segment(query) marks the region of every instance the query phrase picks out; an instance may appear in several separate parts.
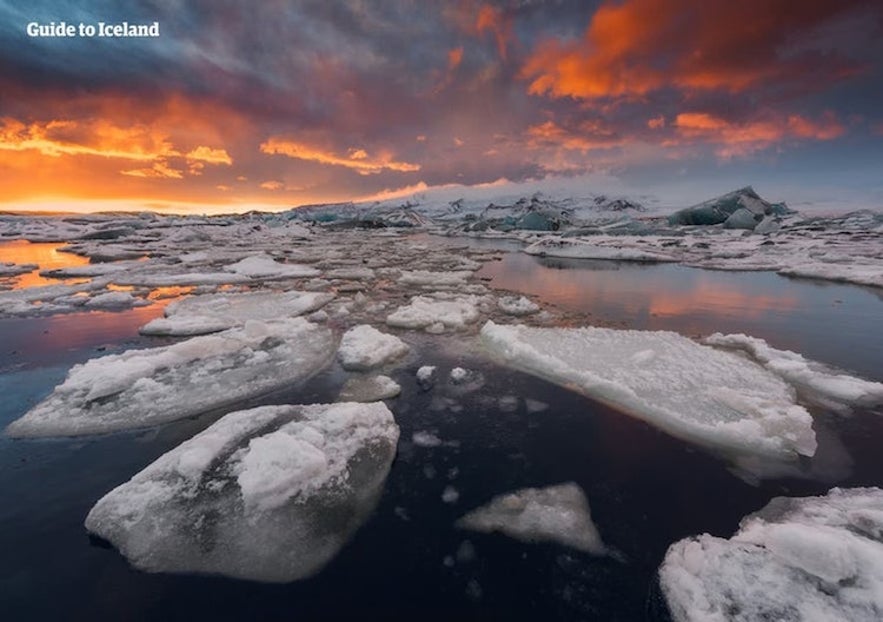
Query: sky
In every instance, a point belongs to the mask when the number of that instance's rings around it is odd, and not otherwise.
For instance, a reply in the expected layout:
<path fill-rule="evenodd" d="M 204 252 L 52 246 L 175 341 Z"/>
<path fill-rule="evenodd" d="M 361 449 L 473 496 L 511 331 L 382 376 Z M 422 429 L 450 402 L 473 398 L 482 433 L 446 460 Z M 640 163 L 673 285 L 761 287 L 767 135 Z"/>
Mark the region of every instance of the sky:
<path fill-rule="evenodd" d="M 844 198 L 873 207 L 883 207 L 883 6 L 878 0 L 619 0 L 615 1 L 523 0 L 246 1 L 32 2 L 0 0 L 0 209 L 141 209 L 202 213 L 288 208 L 296 205 L 402 196 L 436 186 L 520 183 L 557 179 L 613 180 L 617 186 L 648 193 L 676 187 L 705 200 L 706 194 L 752 184 L 772 200 L 823 201 Z M 28 23 L 51 24 L 159 24 L 159 37 L 29 37 Z"/>

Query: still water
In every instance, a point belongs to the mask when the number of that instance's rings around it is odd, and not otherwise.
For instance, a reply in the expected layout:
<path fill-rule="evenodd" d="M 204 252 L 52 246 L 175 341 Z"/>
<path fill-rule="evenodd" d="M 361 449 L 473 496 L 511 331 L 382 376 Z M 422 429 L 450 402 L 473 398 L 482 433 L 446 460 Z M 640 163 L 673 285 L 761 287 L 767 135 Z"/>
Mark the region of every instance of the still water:
<path fill-rule="evenodd" d="M 848 418 L 814 411 L 834 443 L 846 452 L 847 464 L 808 477 L 767 480 L 750 484 L 731 473 L 726 462 L 601 405 L 529 376 L 499 368 L 456 338 L 403 334 L 418 354 L 392 375 L 403 387 L 402 395 L 389 403 L 402 430 L 399 451 L 377 511 L 327 567 L 313 578 L 286 585 L 269 585 L 205 576 L 150 574 L 131 569 L 119 553 L 89 539 L 81 523 L 96 500 L 162 454 L 210 424 L 223 413 L 214 413 L 149 430 L 76 440 L 0 440 L 0 609 L 7 620 L 211 620 L 646 620 L 653 606 L 654 574 L 670 542 L 700 532 L 731 536 L 742 516 L 763 506 L 774 495 L 822 494 L 831 486 L 883 485 L 883 464 L 878 439 L 883 438 L 883 417 L 861 411 Z M 671 266 L 549 264 L 512 253 L 484 270 L 500 286 L 542 296 L 565 309 L 606 323 L 696 333 L 744 331 L 879 380 L 881 370 L 880 297 L 866 289 L 789 280 L 763 273 L 706 272 Z M 65 317 L 0 321 L 0 393 L 0 427 L 17 418 L 61 381 L 71 364 L 99 354 L 160 343 L 137 336 L 142 309 L 109 315 L 78 314 Z M 620 554 L 598 558 L 550 544 L 524 544 L 503 536 L 468 533 L 454 528 L 454 520 L 503 491 L 575 480 L 586 492 L 602 539 Z M 244 404 L 331 401 L 346 375 L 335 366 L 302 385 Z M 456 365 L 482 372 L 486 383 L 473 393 L 455 394 L 442 382 L 425 392 L 414 382 L 417 367 L 437 364 L 442 378 Z M 454 444 L 428 448 L 413 445 L 411 435 L 425 429 Z M 525 397 L 550 405 L 544 412 L 527 413 Z M 457 503 L 444 503 L 441 492 L 450 485 L 460 493 Z M 514 413 L 498 405 L 502 395 L 519 397 Z M 45 329 L 64 338 L 39 340 Z"/>

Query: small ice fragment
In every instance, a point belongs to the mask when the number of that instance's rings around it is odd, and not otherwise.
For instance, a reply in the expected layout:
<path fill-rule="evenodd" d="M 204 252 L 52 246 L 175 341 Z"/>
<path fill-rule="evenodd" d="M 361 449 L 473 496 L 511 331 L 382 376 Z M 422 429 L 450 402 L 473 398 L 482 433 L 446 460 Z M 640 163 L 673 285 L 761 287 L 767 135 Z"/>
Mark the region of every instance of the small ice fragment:
<path fill-rule="evenodd" d="M 495 497 L 487 504 L 465 515 L 456 522 L 456 527 L 487 533 L 498 531 L 516 539 L 528 542 L 554 542 L 590 553 L 600 555 L 605 553 L 606 549 L 592 520 L 587 499 L 578 485 L 571 482 L 544 488 L 528 488 Z"/>
<path fill-rule="evenodd" d="M 535 414 L 547 410 L 550 406 L 546 403 L 538 400 L 527 398 L 524 399 L 525 407 L 528 414 Z"/>
<path fill-rule="evenodd" d="M 509 315 L 518 316 L 530 315 L 539 311 L 540 307 L 524 296 L 504 296 L 499 299 L 497 304 L 501 311 Z"/>
<path fill-rule="evenodd" d="M 374 376 L 356 376 L 350 379 L 344 384 L 338 397 L 338 401 L 349 402 L 371 402 L 393 398 L 401 394 L 401 386 L 388 376 L 382 375 Z"/>
<path fill-rule="evenodd" d="M 515 396 L 507 395 L 499 398 L 498 403 L 498 408 L 503 412 L 511 413 L 516 411 L 518 407 L 518 398 Z"/>
<path fill-rule="evenodd" d="M 444 488 L 442 495 L 443 502 L 450 504 L 456 503 L 459 499 L 459 493 L 457 489 L 449 485 Z"/>
<path fill-rule="evenodd" d="M 451 370 L 450 375 L 450 379 L 452 383 L 457 384 L 461 384 L 465 382 L 469 376 L 469 371 L 460 367 L 456 367 Z"/>
<path fill-rule="evenodd" d="M 412 434 L 412 441 L 416 446 L 423 447 L 436 447 L 442 445 L 442 441 L 434 434 L 428 431 L 418 431 Z"/>
<path fill-rule="evenodd" d="M 354 327 L 345 333 L 341 341 L 338 356 L 344 368 L 350 370 L 367 370 L 393 362 L 402 357 L 409 352 L 409 346 L 396 336 L 381 332 L 369 325 L 364 324 Z"/>

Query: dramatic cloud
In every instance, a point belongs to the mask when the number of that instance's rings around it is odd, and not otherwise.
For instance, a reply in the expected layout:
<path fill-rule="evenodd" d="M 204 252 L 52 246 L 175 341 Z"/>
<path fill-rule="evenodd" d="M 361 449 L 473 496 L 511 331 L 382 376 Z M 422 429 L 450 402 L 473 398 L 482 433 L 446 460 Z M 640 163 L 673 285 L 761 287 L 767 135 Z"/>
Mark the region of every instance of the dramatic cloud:
<path fill-rule="evenodd" d="M 80 2 L 0 0 L 0 203 L 20 205 L 49 196 L 78 201 L 113 200 L 122 205 L 163 207 L 200 205 L 202 210 L 280 209 L 300 204 L 397 195 L 409 189 L 453 184 L 474 185 L 601 171 L 643 183 L 673 170 L 736 174 L 783 165 L 797 171 L 807 159 L 816 173 L 821 161 L 862 164 L 883 157 L 879 129 L 883 124 L 883 4 L 869 0 L 751 0 L 701 3 L 688 0 L 460 0 L 442 3 L 305 1 L 293 3 L 144 2 L 126 6 L 92 0 Z M 31 21 L 161 23 L 159 38 L 28 38 L 24 25 Z"/>

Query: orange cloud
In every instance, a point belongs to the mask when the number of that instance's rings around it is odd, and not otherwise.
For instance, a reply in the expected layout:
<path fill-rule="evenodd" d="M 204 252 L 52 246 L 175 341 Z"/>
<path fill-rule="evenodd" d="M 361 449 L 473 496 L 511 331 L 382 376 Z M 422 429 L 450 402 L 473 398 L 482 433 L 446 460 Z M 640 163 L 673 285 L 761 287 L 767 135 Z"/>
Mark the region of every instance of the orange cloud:
<path fill-rule="evenodd" d="M 183 175 L 182 171 L 169 167 L 165 162 L 155 162 L 152 167 L 120 171 L 121 174 L 135 177 L 148 178 L 164 178 L 181 179 Z"/>
<path fill-rule="evenodd" d="M 661 115 L 654 118 L 648 119 L 647 126 L 651 129 L 659 129 L 665 127 L 665 118 Z"/>
<path fill-rule="evenodd" d="M 476 16 L 474 27 L 475 31 L 479 34 L 483 34 L 487 32 L 493 33 L 500 58 L 506 61 L 507 55 L 507 42 L 511 28 L 511 22 L 504 15 L 501 9 L 484 3 L 480 7 Z"/>
<path fill-rule="evenodd" d="M 216 149 L 205 146 L 199 146 L 187 153 L 185 157 L 189 160 L 204 162 L 212 164 L 217 164 L 232 165 L 233 161 L 225 149 Z"/>
<path fill-rule="evenodd" d="M 705 113 L 678 113 L 674 124 L 680 136 L 687 139 L 697 139 L 720 144 L 717 153 L 720 157 L 725 158 L 748 155 L 788 139 L 831 140 L 844 134 L 846 129 L 831 112 L 827 113 L 818 120 L 813 120 L 797 115 L 792 115 L 786 118 L 777 118 L 736 123 Z"/>
<path fill-rule="evenodd" d="M 547 40 L 539 44 L 522 68 L 521 77 L 530 81 L 530 94 L 587 99 L 607 97 L 637 97 L 670 86 L 687 90 L 719 90 L 738 92 L 762 83 L 799 84 L 811 89 L 855 71 L 859 68 L 835 52 L 824 55 L 811 43 L 802 47 L 790 45 L 801 35 L 806 35 L 835 17 L 853 8 L 849 2 L 832 2 L 824 0 L 742 0 L 738 2 L 696 2 L 692 0 L 626 0 L 622 2 L 606 2 L 594 13 L 582 40 L 573 41 Z"/>
<path fill-rule="evenodd" d="M 362 175 L 377 174 L 384 170 L 407 172 L 419 171 L 421 167 L 417 164 L 395 161 L 390 153 L 381 153 L 371 158 L 364 149 L 350 149 L 346 155 L 340 155 L 328 150 L 295 141 L 272 137 L 260 145 L 261 153 L 285 155 L 292 158 L 324 164 L 349 168 Z"/>
<path fill-rule="evenodd" d="M 556 147 L 569 150 L 586 151 L 614 147 L 623 144 L 624 140 L 613 132 L 594 121 L 587 121 L 580 124 L 575 131 L 570 131 L 551 121 L 529 127 L 526 132 L 529 147 L 535 148 L 546 147 Z"/>

